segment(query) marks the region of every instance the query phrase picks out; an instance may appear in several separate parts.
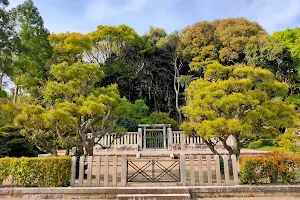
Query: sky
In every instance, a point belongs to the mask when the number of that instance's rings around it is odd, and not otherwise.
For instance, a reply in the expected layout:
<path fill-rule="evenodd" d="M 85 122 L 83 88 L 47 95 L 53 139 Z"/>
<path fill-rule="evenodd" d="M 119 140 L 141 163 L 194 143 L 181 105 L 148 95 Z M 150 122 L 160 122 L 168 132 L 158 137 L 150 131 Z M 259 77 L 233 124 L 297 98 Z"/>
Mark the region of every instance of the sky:
<path fill-rule="evenodd" d="M 44 21 L 46 28 L 51 32 L 59 33 L 64 32 L 76 32 L 87 33 L 96 30 L 98 25 L 116 25 L 125 24 L 130 26 L 136 30 L 139 34 L 144 34 L 149 30 L 149 26 L 163 28 L 169 33 L 175 30 L 180 30 L 187 26 L 200 21 L 212 21 L 216 19 L 239 17 L 244 17 L 251 21 L 256 21 L 261 24 L 266 31 L 271 34 L 275 31 L 285 30 L 287 28 L 294 28 L 300 25 L 300 0 L 33 0 L 35 5 L 38 9 Z M 16 6 L 25 0 L 10 0 L 10 8 Z"/>

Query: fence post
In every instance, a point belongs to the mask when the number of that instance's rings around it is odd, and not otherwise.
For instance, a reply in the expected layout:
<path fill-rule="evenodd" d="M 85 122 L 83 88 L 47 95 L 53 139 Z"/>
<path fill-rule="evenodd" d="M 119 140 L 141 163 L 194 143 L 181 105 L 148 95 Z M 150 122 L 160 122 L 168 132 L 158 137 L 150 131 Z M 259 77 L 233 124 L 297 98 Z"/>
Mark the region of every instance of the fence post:
<path fill-rule="evenodd" d="M 100 186 L 100 177 L 101 173 L 100 175 L 101 171 L 101 158 L 102 157 L 98 156 L 96 158 L 96 186 Z"/>
<path fill-rule="evenodd" d="M 231 155 L 232 164 L 233 172 L 234 184 L 237 185 L 238 185 L 238 177 L 237 162 L 236 155 Z"/>
<path fill-rule="evenodd" d="M 186 170 L 185 159 L 185 155 L 186 154 L 182 153 L 180 155 L 180 172 L 181 182 L 182 186 L 186 186 Z"/>
<path fill-rule="evenodd" d="M 143 141 L 142 134 L 142 128 L 138 128 L 138 132 L 137 139 L 138 150 L 141 150 L 142 148 L 142 139 Z"/>
<path fill-rule="evenodd" d="M 83 186 L 84 172 L 84 163 L 85 157 L 83 156 L 80 157 L 79 166 L 79 186 Z"/>
<path fill-rule="evenodd" d="M 91 186 L 92 182 L 92 175 L 93 161 L 93 156 L 89 156 L 88 159 L 88 169 L 87 167 L 88 171 L 88 176 L 87 174 L 88 184 L 87 182 L 88 186 Z"/>
<path fill-rule="evenodd" d="M 76 164 L 77 158 L 78 157 L 74 156 L 72 158 L 72 163 L 71 174 L 70 185 L 71 187 L 75 185 L 76 171 Z"/>
<path fill-rule="evenodd" d="M 214 155 L 215 164 L 216 176 L 216 180 L 218 185 L 221 185 L 221 179 L 220 164 L 220 160 L 218 155 Z"/>
<path fill-rule="evenodd" d="M 212 185 L 212 177 L 211 162 L 211 155 L 207 155 L 206 158 L 207 170 L 208 184 L 211 185 Z"/>
<path fill-rule="evenodd" d="M 189 159 L 190 157 L 190 182 L 191 186 L 195 186 L 195 178 L 194 163 L 194 156 L 192 155 L 190 155 Z"/>
<path fill-rule="evenodd" d="M 109 157 L 107 156 L 105 157 L 104 166 L 104 187 L 107 187 L 108 186 L 109 172 Z"/>
<path fill-rule="evenodd" d="M 181 133 L 180 136 L 180 140 L 181 150 L 184 150 L 185 148 L 185 137 L 184 133 Z"/>
<path fill-rule="evenodd" d="M 202 159 L 202 155 L 198 155 L 198 163 L 199 177 L 199 181 L 200 185 L 204 185 L 203 173 L 203 169 L 202 164 L 203 166 Z"/>
<path fill-rule="evenodd" d="M 126 155 L 124 154 L 122 155 L 121 166 L 121 186 L 126 186 L 127 180 L 127 164 Z"/>
<path fill-rule="evenodd" d="M 168 138 L 168 150 L 171 150 L 172 148 L 173 141 L 173 137 L 172 128 L 168 127 L 170 128 L 167 128 Z"/>
<path fill-rule="evenodd" d="M 223 156 L 224 166 L 225 181 L 226 186 L 227 185 L 230 185 L 230 179 L 229 172 L 228 157 L 229 156 L 225 155 Z"/>
<path fill-rule="evenodd" d="M 113 179 L 112 177 L 113 186 L 117 186 L 117 166 L 118 158 L 119 157 L 115 156 L 113 158 Z"/>

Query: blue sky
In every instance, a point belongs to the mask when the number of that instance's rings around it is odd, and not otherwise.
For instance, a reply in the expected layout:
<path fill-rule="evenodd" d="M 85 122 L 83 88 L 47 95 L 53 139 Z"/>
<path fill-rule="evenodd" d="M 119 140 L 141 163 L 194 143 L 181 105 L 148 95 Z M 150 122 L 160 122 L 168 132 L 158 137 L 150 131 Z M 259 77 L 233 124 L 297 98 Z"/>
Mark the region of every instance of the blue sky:
<path fill-rule="evenodd" d="M 33 0 L 45 22 L 45 27 L 51 32 L 59 33 L 68 31 L 85 33 L 90 32 L 96 29 L 97 25 L 116 25 L 125 24 L 131 26 L 140 34 L 147 32 L 150 26 L 164 28 L 169 33 L 175 30 L 179 30 L 189 25 L 191 25 L 199 21 L 212 21 L 216 19 L 234 17 L 244 17 L 252 21 L 257 21 L 271 34 L 275 31 L 283 30 L 287 28 L 292 28 L 300 26 L 300 0 Z M 14 7 L 25 0 L 10 0 L 10 7 Z"/>

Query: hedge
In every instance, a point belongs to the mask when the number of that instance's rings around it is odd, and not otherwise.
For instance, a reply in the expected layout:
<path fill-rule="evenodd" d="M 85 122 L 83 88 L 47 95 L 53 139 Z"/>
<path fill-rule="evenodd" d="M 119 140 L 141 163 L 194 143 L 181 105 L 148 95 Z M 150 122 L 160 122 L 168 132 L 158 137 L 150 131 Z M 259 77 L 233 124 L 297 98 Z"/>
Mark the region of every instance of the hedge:
<path fill-rule="evenodd" d="M 68 186 L 70 178 L 71 172 L 71 157 L 56 157 L 34 158 L 27 158 L 23 157 L 21 158 L 0 158 L 0 186 L 4 179 L 11 178 L 12 186 L 37 187 L 53 187 Z"/>
<path fill-rule="evenodd" d="M 296 183 L 300 181 L 300 156 L 296 155 L 280 153 L 278 152 L 274 152 L 264 156 L 242 157 L 239 158 L 240 165 L 241 179 L 242 183 L 247 184 L 256 184 L 277 183 Z"/>
<path fill-rule="evenodd" d="M 249 143 L 248 148 L 252 149 L 256 149 L 266 146 L 272 146 L 274 145 L 273 140 L 267 139 L 262 139 L 260 140 L 259 140 Z"/>

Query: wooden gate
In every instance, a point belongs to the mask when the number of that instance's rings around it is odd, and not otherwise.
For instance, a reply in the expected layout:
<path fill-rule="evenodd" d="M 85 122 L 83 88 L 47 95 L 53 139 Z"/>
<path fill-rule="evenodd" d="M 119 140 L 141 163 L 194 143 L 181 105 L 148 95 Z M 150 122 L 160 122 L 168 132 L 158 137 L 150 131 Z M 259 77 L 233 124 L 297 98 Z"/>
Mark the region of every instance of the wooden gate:
<path fill-rule="evenodd" d="M 153 159 L 151 160 L 139 159 L 137 160 L 127 160 L 127 182 L 153 182 L 151 183 L 160 182 L 180 182 L 180 161 L 171 159 L 167 160 L 157 160 Z"/>

